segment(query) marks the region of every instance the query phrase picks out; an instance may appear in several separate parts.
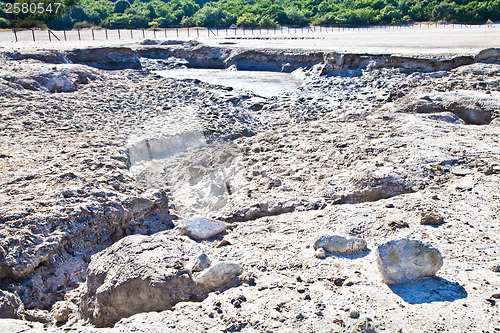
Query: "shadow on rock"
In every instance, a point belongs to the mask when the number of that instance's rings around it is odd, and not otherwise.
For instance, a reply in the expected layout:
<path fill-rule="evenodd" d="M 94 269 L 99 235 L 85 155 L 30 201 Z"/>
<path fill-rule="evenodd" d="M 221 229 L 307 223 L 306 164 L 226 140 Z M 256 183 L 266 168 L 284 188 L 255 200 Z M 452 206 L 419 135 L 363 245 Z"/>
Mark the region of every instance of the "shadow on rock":
<path fill-rule="evenodd" d="M 437 277 L 433 277 L 424 280 L 409 282 L 404 284 L 390 285 L 389 288 L 406 302 L 412 304 L 419 304 L 437 302 L 442 302 L 446 301 L 451 302 L 461 299 L 466 298 L 468 295 L 467 291 L 461 285 L 456 282 L 451 282 L 445 279 Z"/>
<path fill-rule="evenodd" d="M 367 256 L 371 253 L 371 250 L 369 249 L 365 249 L 365 250 L 350 254 L 333 254 L 327 253 L 326 255 L 329 257 L 343 258 L 352 260 L 355 259 L 359 259 L 363 258 Z"/>

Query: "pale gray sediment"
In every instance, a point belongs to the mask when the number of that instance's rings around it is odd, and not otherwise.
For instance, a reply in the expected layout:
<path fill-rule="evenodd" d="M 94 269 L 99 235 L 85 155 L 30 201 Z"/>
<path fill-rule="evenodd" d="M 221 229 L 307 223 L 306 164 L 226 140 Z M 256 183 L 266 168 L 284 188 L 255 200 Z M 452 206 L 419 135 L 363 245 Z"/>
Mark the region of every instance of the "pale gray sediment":
<path fill-rule="evenodd" d="M 0 289 L 6 290 L 2 309 L 20 319 L 77 327 L 82 332 L 100 331 L 91 325 L 110 326 L 117 322 L 112 332 L 186 330 L 311 331 L 312 327 L 338 328 L 341 321 L 351 328 L 368 321 L 375 329 L 398 330 L 495 330 L 499 309 L 486 299 L 500 289 L 500 275 L 491 267 L 498 266 L 500 187 L 499 131 L 500 83 L 499 49 L 490 49 L 473 56 L 425 59 L 383 55 L 341 54 L 315 51 L 249 50 L 208 47 L 193 42 L 180 45 L 158 45 L 78 50 L 59 52 L 3 53 L 0 80 Z M 269 98 L 193 80 L 164 79 L 150 70 L 187 66 L 195 67 L 253 69 L 275 71 L 302 70 L 305 82 L 297 91 Z M 444 263 L 435 278 L 388 288 L 377 269 L 375 248 L 391 239 L 410 238 L 433 244 L 441 251 Z M 130 277 L 134 288 L 158 279 L 163 264 L 168 266 L 167 282 L 146 290 L 148 296 L 163 288 L 173 292 L 171 300 L 157 298 L 153 308 L 135 302 L 133 311 L 112 306 L 99 312 L 104 295 L 121 299 L 130 291 L 120 278 Z M 312 243 L 319 232 L 366 239 L 368 250 L 351 254 L 316 257 Z M 166 241 L 173 248 L 182 241 L 179 258 L 162 263 L 153 256 L 149 272 L 136 259 L 113 267 L 114 255 L 129 250 L 142 257 Z M 200 216 L 227 222 L 224 232 L 196 242 L 181 232 L 180 220 Z M 431 210 L 445 221 L 434 225 L 421 224 L 422 214 Z M 13 329 L 39 324 L 1 319 L 0 328 Z M 190 270 L 202 252 L 210 258 L 199 273 Z M 213 285 L 215 280 L 228 283 L 207 290 L 196 285 Z M 89 266 L 93 281 L 84 283 Z M 124 274 L 129 267 L 136 267 L 132 275 Z M 134 243 L 134 248 L 122 248 L 128 242 Z"/>

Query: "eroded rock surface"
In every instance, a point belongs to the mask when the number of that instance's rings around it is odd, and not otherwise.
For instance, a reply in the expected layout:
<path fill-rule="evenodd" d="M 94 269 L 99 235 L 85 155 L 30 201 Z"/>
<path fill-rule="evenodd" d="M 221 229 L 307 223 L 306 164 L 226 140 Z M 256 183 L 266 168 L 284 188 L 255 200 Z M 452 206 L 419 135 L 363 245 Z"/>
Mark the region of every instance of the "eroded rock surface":
<path fill-rule="evenodd" d="M 13 293 L 4 290 L 0 290 L 0 318 L 9 318 L 22 319 L 24 315 L 24 306 L 19 296 Z"/>
<path fill-rule="evenodd" d="M 332 55 L 329 69 L 311 61 L 301 70 L 305 83 L 293 92 L 270 98 L 194 80 L 165 79 L 143 70 L 104 71 L 95 68 L 115 64 L 134 65 L 136 58 L 151 70 L 193 64 L 226 66 L 232 51 L 193 45 L 179 45 L 175 56 L 157 44 L 149 52 L 146 45 L 93 65 L 91 51 L 81 53 L 80 61 L 96 67 L 77 66 L 94 74 L 70 92 L 58 93 L 13 83 L 16 74 L 0 75 L 0 241 L 1 289 L 18 294 L 25 307 L 25 319 L 43 321 L 55 333 L 62 324 L 82 332 L 122 332 L 209 331 L 310 332 L 322 327 L 327 331 L 350 330 L 367 324 L 379 331 L 464 331 L 498 330 L 499 308 L 491 305 L 500 287 L 498 268 L 498 219 L 500 170 L 498 101 L 500 65 L 493 63 L 497 53 L 490 50 L 475 58 L 419 59 L 363 55 Z M 160 312 L 129 313 L 126 309 L 105 307 L 96 295 L 118 302 L 109 295 L 130 289 L 117 278 L 105 284 L 92 283 L 95 293 L 85 294 L 88 310 L 80 303 L 91 255 L 107 248 L 109 262 L 99 255 L 108 271 L 92 266 L 91 272 L 129 277 L 159 304 L 149 283 L 142 284 L 139 273 L 164 271 L 165 261 L 144 254 L 172 248 L 187 255 L 166 261 L 180 264 L 165 271 L 185 290 L 178 295 L 188 295 L 185 282 L 196 282 L 200 276 L 213 276 L 206 281 L 221 281 L 217 272 L 243 273 L 216 294 L 205 288 L 199 303 L 184 299 Z M 369 249 L 393 239 L 410 238 L 437 246 L 445 260 L 438 277 L 389 287 L 380 279 L 374 250 L 351 255 L 328 256 L 310 245 L 321 230 L 366 240 Z M 160 235 L 171 243 L 134 235 L 159 233 L 194 215 L 232 223 L 223 235 L 195 242 L 175 230 Z M 62 71 L 68 59 L 64 53 L 39 52 L 6 56 L 1 73 L 12 73 L 23 68 L 37 74 Z M 301 51 L 289 54 L 261 51 L 234 53 L 232 65 L 249 66 L 280 56 L 268 65 L 277 70 L 291 70 L 300 63 L 325 56 Z M 130 257 L 138 260 L 128 266 L 127 256 L 119 256 L 121 274 L 112 269 L 114 243 L 130 235 L 141 238 Z M 1 319 L 0 327 L 43 332 L 41 324 Z M 421 211 L 437 211 L 447 222 L 434 228 L 421 224 Z M 440 107 L 429 114 L 406 108 L 427 99 Z M 135 311 L 149 310 L 133 290 L 134 303 L 127 294 L 123 303 Z M 485 119 L 477 110 L 489 110 L 490 120 L 479 126 L 458 111 L 462 108 L 476 119 Z M 114 328 L 99 329 L 89 326 L 92 314 L 110 326 L 124 315 Z M 212 271 L 220 262 L 232 269 Z M 118 51 L 101 49 L 102 55 Z M 138 249 L 144 240 L 147 250 Z"/>

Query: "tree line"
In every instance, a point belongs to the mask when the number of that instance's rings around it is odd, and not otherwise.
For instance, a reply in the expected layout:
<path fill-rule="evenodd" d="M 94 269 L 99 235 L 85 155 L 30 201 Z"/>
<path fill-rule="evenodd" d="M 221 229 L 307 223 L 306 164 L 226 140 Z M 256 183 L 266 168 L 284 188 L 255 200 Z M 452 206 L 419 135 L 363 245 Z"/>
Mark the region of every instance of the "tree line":
<path fill-rule="evenodd" d="M 443 21 L 459 23 L 482 24 L 489 20 L 500 21 L 500 0 L 479 0 L 471 1 L 465 0 L 445 1 L 427 0 L 277 0 L 223 0 L 208 2 L 204 0 L 79 0 L 62 0 L 64 9 L 61 13 L 19 13 L 15 15 L 6 13 L 7 6 L 5 2 L 0 3 L 0 28 L 17 28 L 46 27 L 57 30 L 99 27 L 114 29 L 127 29 L 189 27 L 198 26 L 203 27 L 226 28 L 234 24 L 240 27 L 251 28 L 259 27 L 266 28 L 281 26 L 301 27 L 308 25 L 341 26 L 358 26 L 394 24 L 429 21 Z M 30 2 L 30 0 L 10 0 L 18 2 Z"/>

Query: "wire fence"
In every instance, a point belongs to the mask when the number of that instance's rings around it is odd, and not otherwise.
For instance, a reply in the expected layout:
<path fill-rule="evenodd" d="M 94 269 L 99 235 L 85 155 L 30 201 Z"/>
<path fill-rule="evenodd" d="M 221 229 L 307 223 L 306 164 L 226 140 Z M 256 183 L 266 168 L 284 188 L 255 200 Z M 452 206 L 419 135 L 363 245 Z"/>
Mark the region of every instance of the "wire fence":
<path fill-rule="evenodd" d="M 95 29 L 69 30 L 58 31 L 52 30 L 19 30 L 13 29 L 9 31 L 3 31 L 3 34 L 10 34 L 10 41 L 15 42 L 37 42 L 46 41 L 50 42 L 69 41 L 141 40 L 150 39 L 194 39 L 216 37 L 232 37 L 236 36 L 241 37 L 301 34 L 305 34 L 326 33 L 338 31 L 356 31 L 379 30 L 397 30 L 418 28 L 423 29 L 462 28 L 480 27 L 493 28 L 496 26 L 488 25 L 473 26 L 465 24 L 425 23 L 412 24 L 395 26 L 391 25 L 383 26 L 357 27 L 339 26 L 316 26 L 294 27 L 262 28 L 228 28 L 224 29 L 208 28 L 180 28 L 158 29 Z M 1 40 L 6 41 L 5 35 Z"/>

